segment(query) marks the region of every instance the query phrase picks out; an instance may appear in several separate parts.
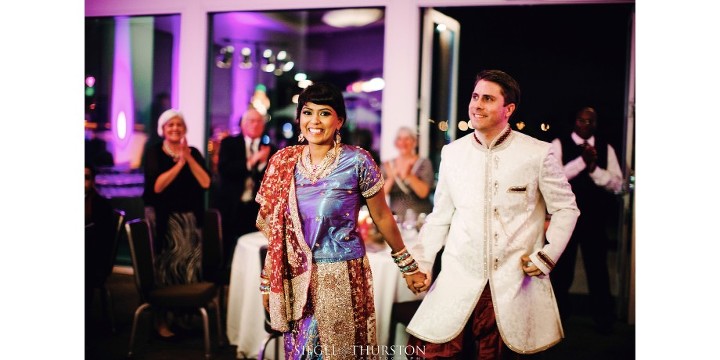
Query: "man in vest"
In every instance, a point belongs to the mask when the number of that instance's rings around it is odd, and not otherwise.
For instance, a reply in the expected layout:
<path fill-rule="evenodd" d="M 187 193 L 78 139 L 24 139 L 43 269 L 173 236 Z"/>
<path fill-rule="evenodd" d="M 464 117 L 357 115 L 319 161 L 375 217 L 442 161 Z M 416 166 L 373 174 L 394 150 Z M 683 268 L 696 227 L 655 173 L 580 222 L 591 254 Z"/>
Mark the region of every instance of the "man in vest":
<path fill-rule="evenodd" d="M 569 136 L 553 140 L 554 152 L 563 163 L 564 171 L 576 196 L 576 201 L 581 214 L 563 256 L 558 262 L 552 274 L 552 283 L 562 318 L 566 319 L 570 315 L 569 290 L 573 281 L 578 246 L 580 246 L 587 279 L 593 315 L 598 331 L 602 333 L 611 333 L 615 315 L 612 295 L 610 291 L 607 261 L 608 241 L 606 234 L 607 215 L 612 205 L 612 193 L 621 191 L 623 183 L 623 175 L 615 152 L 612 146 L 594 134 L 597 126 L 597 113 L 592 107 L 584 107 L 577 112 L 574 130 Z"/>

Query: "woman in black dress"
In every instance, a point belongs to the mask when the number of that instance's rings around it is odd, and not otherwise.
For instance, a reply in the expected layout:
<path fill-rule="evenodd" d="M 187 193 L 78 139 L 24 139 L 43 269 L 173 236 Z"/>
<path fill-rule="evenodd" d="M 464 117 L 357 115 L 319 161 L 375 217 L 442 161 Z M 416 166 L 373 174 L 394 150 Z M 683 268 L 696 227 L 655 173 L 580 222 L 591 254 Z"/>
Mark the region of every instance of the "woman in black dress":
<path fill-rule="evenodd" d="M 143 197 L 145 205 L 153 208 L 155 215 L 155 243 L 157 284 L 161 286 L 196 282 L 200 280 L 201 256 L 201 231 L 204 208 L 204 196 L 210 185 L 210 178 L 202 154 L 195 148 L 187 145 L 185 137 L 187 129 L 183 114 L 173 108 L 162 113 L 158 121 L 158 134 L 162 137 L 162 141 L 147 148 L 144 161 L 145 188 Z M 168 337 L 173 336 L 164 317 L 158 317 L 157 329 L 159 336 Z"/>

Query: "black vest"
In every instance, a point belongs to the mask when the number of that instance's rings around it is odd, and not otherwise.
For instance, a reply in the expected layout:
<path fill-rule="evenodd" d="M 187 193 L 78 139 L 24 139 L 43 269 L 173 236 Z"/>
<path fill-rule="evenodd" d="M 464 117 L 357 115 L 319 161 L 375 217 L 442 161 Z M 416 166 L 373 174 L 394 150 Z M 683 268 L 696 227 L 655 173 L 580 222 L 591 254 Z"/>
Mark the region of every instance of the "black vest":
<path fill-rule="evenodd" d="M 598 216 L 602 219 L 601 215 L 606 213 L 612 199 L 611 194 L 601 187 L 597 186 L 590 177 L 588 170 L 585 169 L 569 182 L 576 197 L 577 205 L 585 219 Z M 575 143 L 570 135 L 561 140 L 562 146 L 563 164 L 581 156 L 583 150 L 582 146 Z M 596 163 L 599 168 L 607 169 L 608 145 L 607 143 L 595 137 L 595 147 L 598 157 Z"/>

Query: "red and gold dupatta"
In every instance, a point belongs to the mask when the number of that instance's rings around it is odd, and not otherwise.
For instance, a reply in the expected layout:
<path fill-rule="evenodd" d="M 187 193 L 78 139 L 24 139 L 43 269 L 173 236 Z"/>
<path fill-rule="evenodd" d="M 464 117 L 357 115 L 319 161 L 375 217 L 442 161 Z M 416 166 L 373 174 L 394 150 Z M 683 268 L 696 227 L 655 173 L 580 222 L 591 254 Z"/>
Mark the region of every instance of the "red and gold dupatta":
<path fill-rule="evenodd" d="M 311 249 L 307 245 L 304 238 L 298 212 L 294 178 L 295 167 L 305 146 L 292 146 L 280 150 L 271 158 L 256 198 L 260 208 L 256 222 L 257 227 L 262 231 L 268 240 L 268 251 L 264 267 L 266 276 L 270 279 L 270 315 L 272 328 L 283 332 L 290 331 L 289 322 L 301 319 L 307 301 L 311 275 L 312 261 Z"/>

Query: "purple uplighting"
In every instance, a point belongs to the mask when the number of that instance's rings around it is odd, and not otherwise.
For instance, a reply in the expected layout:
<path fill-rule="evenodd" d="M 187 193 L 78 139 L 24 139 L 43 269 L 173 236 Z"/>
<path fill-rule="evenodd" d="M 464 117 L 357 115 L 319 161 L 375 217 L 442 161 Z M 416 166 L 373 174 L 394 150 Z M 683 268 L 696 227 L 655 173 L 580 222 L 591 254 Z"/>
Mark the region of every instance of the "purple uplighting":
<path fill-rule="evenodd" d="M 116 164 L 128 163 L 132 157 L 132 148 L 129 146 L 134 125 L 134 110 L 131 54 L 130 21 L 129 17 L 117 17 L 115 25 L 115 45 L 113 65 L 113 73 L 111 109 L 112 143 L 112 150 Z"/>
<path fill-rule="evenodd" d="M 172 16 L 170 19 L 172 25 L 173 43 L 172 65 L 171 104 L 173 108 L 179 108 L 179 88 L 180 70 L 179 61 L 180 57 L 179 53 L 180 45 L 180 16 Z"/>

